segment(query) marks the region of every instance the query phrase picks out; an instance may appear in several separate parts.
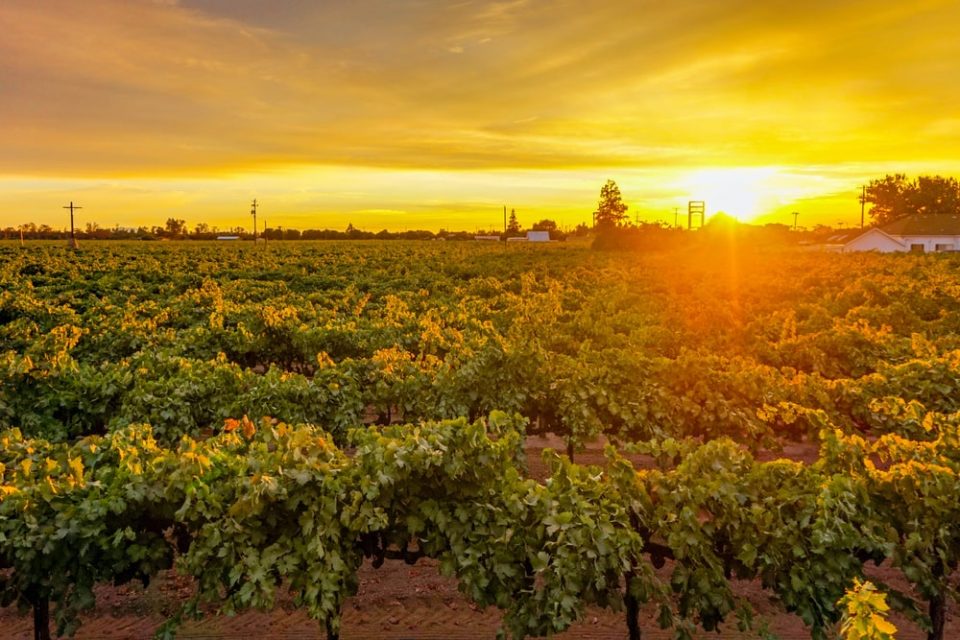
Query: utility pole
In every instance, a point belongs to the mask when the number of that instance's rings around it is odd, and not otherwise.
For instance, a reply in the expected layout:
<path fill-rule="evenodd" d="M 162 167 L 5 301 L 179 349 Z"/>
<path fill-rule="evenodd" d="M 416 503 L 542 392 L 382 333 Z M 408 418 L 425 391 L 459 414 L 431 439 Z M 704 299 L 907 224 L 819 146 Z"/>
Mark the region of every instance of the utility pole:
<path fill-rule="evenodd" d="M 252 203 L 251 214 L 253 217 L 253 240 L 256 241 L 257 237 L 257 222 L 256 217 L 257 213 L 258 203 L 255 198 Z"/>
<path fill-rule="evenodd" d="M 862 230 L 864 228 L 865 214 L 866 193 L 865 192 L 866 187 L 865 184 L 862 188 L 862 193 L 860 198 L 861 208 L 861 224 L 860 226 Z"/>
<path fill-rule="evenodd" d="M 71 248 L 76 249 L 78 245 L 75 234 L 74 217 L 74 211 L 82 208 L 83 207 L 75 206 L 72 200 L 69 205 L 61 208 L 70 209 L 70 238 L 68 246 Z"/>
<path fill-rule="evenodd" d="M 679 207 L 674 207 L 675 216 L 675 220 L 674 227 L 677 228 L 678 226 L 678 219 Z"/>
<path fill-rule="evenodd" d="M 797 228 L 797 221 L 799 214 L 799 212 L 795 211 L 791 213 L 794 217 L 794 223 L 793 228 L 796 232 Z"/>
<path fill-rule="evenodd" d="M 507 229 L 507 209 L 505 205 L 504 204 L 503 211 L 503 226 L 504 236 L 506 239 Z"/>

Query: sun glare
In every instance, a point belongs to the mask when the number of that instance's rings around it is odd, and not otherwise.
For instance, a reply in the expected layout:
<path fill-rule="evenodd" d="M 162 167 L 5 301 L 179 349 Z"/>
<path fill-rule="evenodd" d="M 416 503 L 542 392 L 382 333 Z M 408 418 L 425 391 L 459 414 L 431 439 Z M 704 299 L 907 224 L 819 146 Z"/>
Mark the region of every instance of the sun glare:
<path fill-rule="evenodd" d="M 771 197 L 772 181 L 776 173 L 776 168 L 725 168 L 701 170 L 691 173 L 684 182 L 684 186 L 690 195 L 690 200 L 704 200 L 708 217 L 721 212 L 743 221 L 748 221 L 764 213 L 764 203 Z"/>

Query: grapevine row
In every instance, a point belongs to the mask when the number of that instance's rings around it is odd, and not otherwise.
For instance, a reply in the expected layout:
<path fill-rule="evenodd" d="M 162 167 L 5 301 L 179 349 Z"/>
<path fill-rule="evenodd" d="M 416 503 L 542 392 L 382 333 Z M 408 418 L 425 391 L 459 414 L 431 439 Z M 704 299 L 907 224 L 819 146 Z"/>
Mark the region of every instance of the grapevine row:
<path fill-rule="evenodd" d="M 216 603 L 220 613 L 273 606 L 279 589 L 292 591 L 295 603 L 337 637 L 343 601 L 357 590 L 357 571 L 364 560 L 437 558 L 442 573 L 456 577 L 461 591 L 478 605 L 500 607 L 513 638 L 563 631 L 593 605 L 626 611 L 631 637 L 639 637 L 638 610 L 643 603 L 660 608 L 659 623 L 688 638 L 696 628 L 718 629 L 732 618 L 751 625 L 750 604 L 735 595 L 733 579 L 758 580 L 786 609 L 800 616 L 816 638 L 825 638 L 841 613 L 835 604 L 872 563 L 891 562 L 914 587 L 918 597 L 887 588 L 893 606 L 930 628 L 930 638 L 940 640 L 960 547 L 960 415 L 928 414 L 929 439 L 920 442 L 891 434 L 871 443 L 833 428 L 822 413 L 806 417 L 822 425 L 822 457 L 812 466 L 788 461 L 760 462 L 727 438 L 705 443 L 671 440 L 640 446 L 658 464 L 640 471 L 610 448 L 607 468 L 582 467 L 554 454 L 549 478 L 540 484 L 523 474 L 523 419 L 495 412 L 488 419 L 360 428 L 348 432 L 349 450 L 337 447 L 328 433 L 310 425 L 292 426 L 272 420 L 229 420 L 208 439 L 183 438 L 175 447 L 160 447 L 147 425 L 134 425 L 67 444 L 27 438 L 14 429 L 0 436 L 0 591 L 3 603 L 33 608 L 41 632 L 51 603 L 59 634 L 76 631 L 80 613 L 93 607 L 96 583 L 148 580 L 171 566 L 196 579 L 197 591 L 180 615 L 200 614 L 204 603 Z M 176 618 L 160 632 L 172 635 Z"/>

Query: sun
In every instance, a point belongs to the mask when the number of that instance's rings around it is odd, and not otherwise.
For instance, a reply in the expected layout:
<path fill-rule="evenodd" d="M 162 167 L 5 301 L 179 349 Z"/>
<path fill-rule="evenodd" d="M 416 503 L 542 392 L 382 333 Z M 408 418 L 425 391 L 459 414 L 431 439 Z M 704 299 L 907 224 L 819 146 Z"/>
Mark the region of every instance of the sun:
<path fill-rule="evenodd" d="M 700 170 L 690 173 L 682 182 L 691 200 L 704 200 L 708 217 L 721 212 L 743 221 L 748 221 L 764 213 L 763 205 L 772 195 L 772 181 L 777 171 L 771 168 L 720 168 Z"/>

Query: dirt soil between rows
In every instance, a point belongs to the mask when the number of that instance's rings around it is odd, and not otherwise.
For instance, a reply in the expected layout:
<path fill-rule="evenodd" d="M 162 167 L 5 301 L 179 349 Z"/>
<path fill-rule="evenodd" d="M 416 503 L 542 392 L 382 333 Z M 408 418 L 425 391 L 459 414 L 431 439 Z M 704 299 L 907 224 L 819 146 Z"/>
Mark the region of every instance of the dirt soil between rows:
<path fill-rule="evenodd" d="M 496 637 L 502 615 L 494 608 L 480 609 L 458 593 L 456 580 L 440 576 L 436 562 L 425 558 L 412 567 L 398 561 L 388 561 L 378 570 L 366 563 L 360 570 L 360 591 L 345 603 L 341 634 L 343 640 L 487 639 Z M 97 608 L 83 617 L 83 623 L 75 637 L 79 640 L 134 640 L 151 638 L 159 626 L 191 595 L 193 587 L 190 579 L 167 571 L 144 589 L 139 584 L 97 588 Z M 323 628 L 294 607 L 289 597 L 283 596 L 272 611 L 243 613 L 232 617 L 213 616 L 183 624 L 177 637 L 185 640 L 218 639 L 259 640 L 325 639 Z M 770 630 L 783 640 L 810 639 L 810 631 L 798 617 L 782 612 L 773 598 L 754 581 L 737 583 L 737 591 L 752 603 L 760 618 L 768 621 Z M 589 609 L 584 619 L 556 638 L 597 640 L 627 638 L 624 616 L 608 610 Z M 0 609 L 0 640 L 28 640 L 32 638 L 32 615 L 21 615 L 15 608 Z M 540 459 L 543 448 L 564 449 L 562 439 L 548 436 L 528 438 L 526 447 L 531 476 L 542 480 L 548 471 Z M 763 460 L 781 456 L 808 463 L 817 457 L 817 448 L 811 444 L 788 444 L 782 452 L 760 454 Z M 658 629 L 653 608 L 644 608 L 640 620 L 645 640 L 666 640 L 673 637 L 671 632 Z M 915 625 L 895 615 L 891 619 L 899 627 L 898 640 L 922 640 L 927 636 Z M 758 638 L 757 632 L 739 633 L 733 619 L 718 633 L 699 632 L 701 638 Z M 870 571 L 871 576 L 903 589 L 909 588 L 896 571 L 883 565 Z M 597 444 L 576 455 L 576 463 L 603 465 L 602 444 Z M 951 611 L 947 619 L 946 638 L 960 638 L 960 625 Z M 637 455 L 632 462 L 639 467 L 650 466 L 650 460 Z M 669 562 L 661 571 L 670 571 Z"/>

